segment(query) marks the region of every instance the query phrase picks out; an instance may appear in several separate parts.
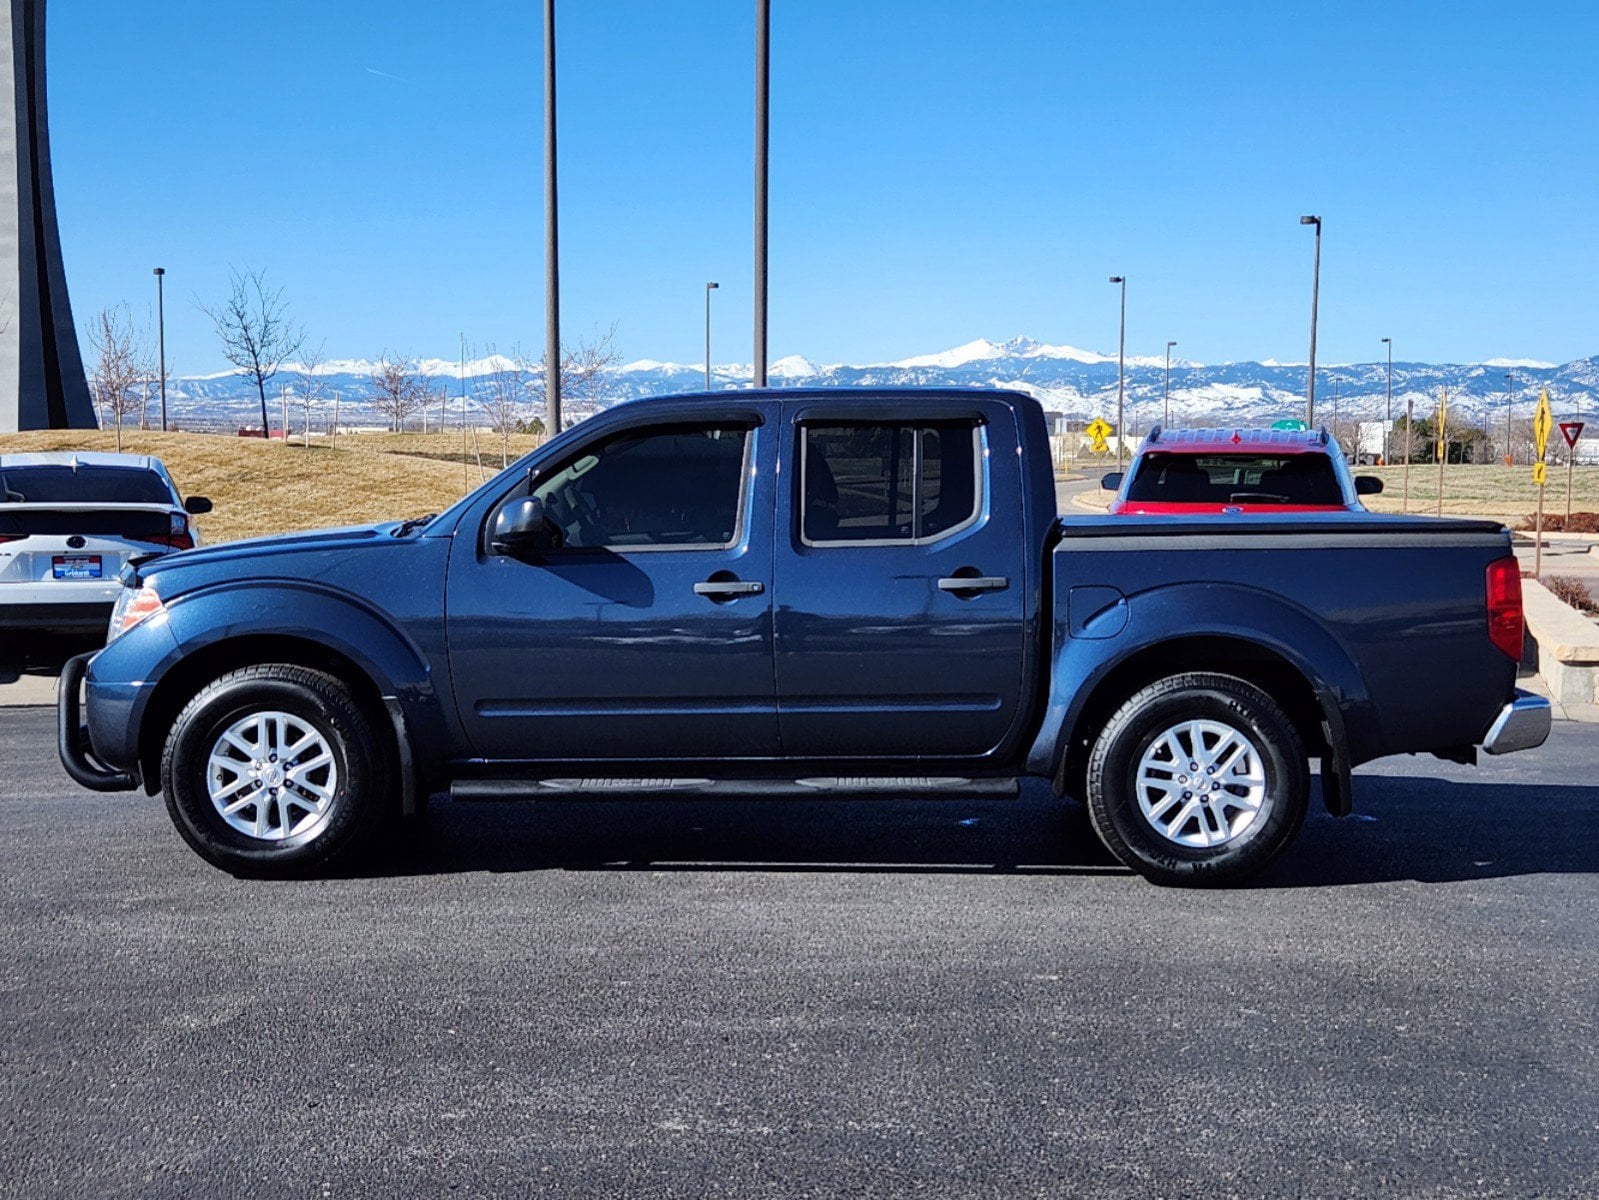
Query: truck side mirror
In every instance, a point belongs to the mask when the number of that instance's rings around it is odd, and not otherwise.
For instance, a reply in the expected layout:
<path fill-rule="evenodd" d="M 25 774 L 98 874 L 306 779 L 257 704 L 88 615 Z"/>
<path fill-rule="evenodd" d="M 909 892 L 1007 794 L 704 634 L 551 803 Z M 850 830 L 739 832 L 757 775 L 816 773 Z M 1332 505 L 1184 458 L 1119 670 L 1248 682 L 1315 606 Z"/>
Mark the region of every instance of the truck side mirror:
<path fill-rule="evenodd" d="M 210 513 L 213 509 L 212 501 L 208 497 L 198 496 L 190 496 L 183 501 L 184 511 L 192 515 L 199 515 Z"/>
<path fill-rule="evenodd" d="M 540 553 L 561 547 L 562 541 L 559 531 L 548 519 L 543 501 L 534 495 L 510 500 L 501 507 L 495 517 L 490 546 L 495 553 L 513 556 L 530 553 Z"/>
<path fill-rule="evenodd" d="M 1362 475 L 1354 477 L 1356 495 L 1374 495 L 1384 492 L 1384 481 L 1379 477 Z"/>
<path fill-rule="evenodd" d="M 1124 472 L 1113 472 L 1102 475 L 1101 484 L 1101 489 L 1109 491 L 1117 491 L 1120 487 L 1124 478 Z"/>

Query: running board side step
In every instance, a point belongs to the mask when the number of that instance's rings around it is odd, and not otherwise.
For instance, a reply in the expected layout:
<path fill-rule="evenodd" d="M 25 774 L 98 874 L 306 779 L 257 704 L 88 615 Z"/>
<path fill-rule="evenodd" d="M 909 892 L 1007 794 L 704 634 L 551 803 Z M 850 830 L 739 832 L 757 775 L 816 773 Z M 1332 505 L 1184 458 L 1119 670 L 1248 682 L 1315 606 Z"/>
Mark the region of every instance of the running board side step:
<path fill-rule="evenodd" d="M 947 776 L 841 777 L 829 776 L 794 779 L 747 779 L 598 777 L 529 779 L 458 779 L 450 785 L 451 800 L 462 802 L 580 798 L 661 797 L 748 799 L 800 799 L 824 797 L 862 797 L 907 798 L 930 795 L 954 798 L 1012 798 L 1020 792 L 1015 778 L 972 778 Z"/>

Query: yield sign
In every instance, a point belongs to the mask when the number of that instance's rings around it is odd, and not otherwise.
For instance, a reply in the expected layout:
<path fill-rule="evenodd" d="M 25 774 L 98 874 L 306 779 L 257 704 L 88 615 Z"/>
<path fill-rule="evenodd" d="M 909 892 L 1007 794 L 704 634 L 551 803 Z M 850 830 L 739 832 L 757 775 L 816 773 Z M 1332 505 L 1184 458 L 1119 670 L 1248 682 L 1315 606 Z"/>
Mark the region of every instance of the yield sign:
<path fill-rule="evenodd" d="M 1580 421 L 1573 421 L 1569 422 L 1561 422 L 1559 427 L 1569 448 L 1574 448 L 1583 431 L 1585 423 Z"/>

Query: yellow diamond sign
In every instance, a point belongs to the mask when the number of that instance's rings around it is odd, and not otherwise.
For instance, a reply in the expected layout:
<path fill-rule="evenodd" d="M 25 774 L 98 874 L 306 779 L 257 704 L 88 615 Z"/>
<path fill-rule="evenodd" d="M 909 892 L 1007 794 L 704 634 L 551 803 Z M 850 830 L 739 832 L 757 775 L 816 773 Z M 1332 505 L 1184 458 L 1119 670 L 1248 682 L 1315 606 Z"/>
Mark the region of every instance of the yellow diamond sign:
<path fill-rule="evenodd" d="M 1538 458 L 1541 466 L 1546 454 L 1547 444 L 1553 424 L 1547 389 L 1542 392 L 1534 417 L 1534 433 Z M 1541 485 L 1543 481 L 1540 476 L 1534 480 Z"/>
<path fill-rule="evenodd" d="M 1102 454 L 1108 451 L 1107 437 L 1114 432 L 1114 427 L 1102 418 L 1095 418 L 1084 431 L 1091 440 L 1090 448 L 1093 453 Z"/>

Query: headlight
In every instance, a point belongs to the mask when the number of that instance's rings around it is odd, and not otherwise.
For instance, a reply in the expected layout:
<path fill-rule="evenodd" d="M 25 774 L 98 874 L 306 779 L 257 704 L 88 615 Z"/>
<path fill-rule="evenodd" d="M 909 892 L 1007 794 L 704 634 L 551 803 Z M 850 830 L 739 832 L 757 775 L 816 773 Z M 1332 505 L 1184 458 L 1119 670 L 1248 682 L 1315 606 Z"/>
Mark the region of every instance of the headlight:
<path fill-rule="evenodd" d="M 164 604 L 154 589 L 147 585 L 136 589 L 124 587 L 114 604 L 107 637 L 107 644 L 145 620 L 164 611 Z"/>

